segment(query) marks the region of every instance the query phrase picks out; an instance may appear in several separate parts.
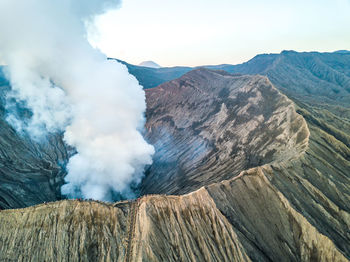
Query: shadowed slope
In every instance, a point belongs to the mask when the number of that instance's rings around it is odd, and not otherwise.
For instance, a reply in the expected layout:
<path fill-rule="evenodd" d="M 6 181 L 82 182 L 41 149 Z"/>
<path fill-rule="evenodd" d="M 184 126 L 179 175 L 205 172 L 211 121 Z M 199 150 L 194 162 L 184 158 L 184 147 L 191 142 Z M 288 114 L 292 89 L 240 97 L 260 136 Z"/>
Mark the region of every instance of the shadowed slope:
<path fill-rule="evenodd" d="M 5 100 L 6 92 L 9 88 L 8 83 L 5 79 L 1 77 L 1 70 L 0 72 L 0 209 L 23 207 L 38 204 L 43 202 L 56 200 L 61 198 L 60 188 L 64 181 L 64 177 L 66 173 L 63 167 L 68 160 L 69 150 L 64 144 L 60 134 L 54 135 L 49 135 L 39 143 L 34 141 L 27 135 L 18 134 L 6 121 Z M 17 110 L 22 110 L 18 107 Z"/>

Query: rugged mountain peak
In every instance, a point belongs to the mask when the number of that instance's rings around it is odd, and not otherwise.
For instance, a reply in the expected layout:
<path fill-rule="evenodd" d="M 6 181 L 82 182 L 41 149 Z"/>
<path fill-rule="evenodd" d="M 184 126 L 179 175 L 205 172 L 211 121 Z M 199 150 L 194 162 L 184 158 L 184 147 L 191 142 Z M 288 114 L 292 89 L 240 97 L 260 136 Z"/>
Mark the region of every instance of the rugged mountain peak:
<path fill-rule="evenodd" d="M 350 103 L 350 52 L 344 52 L 323 53 L 315 52 L 306 52 L 284 51 L 279 54 L 271 54 L 259 55 L 243 64 L 224 68 L 230 72 L 246 74 L 260 74 L 268 76 L 275 86 L 289 96 L 312 103 L 323 103 L 340 105 L 348 107 Z"/>
<path fill-rule="evenodd" d="M 251 76 L 231 75 L 223 71 L 216 71 L 200 68 L 187 73 L 180 78 L 146 91 L 147 109 L 146 138 L 157 148 L 153 164 L 148 171 L 147 175 L 142 184 L 142 193 L 186 193 L 208 184 L 236 176 L 243 170 L 283 159 L 287 160 L 300 155 L 307 147 L 309 131 L 303 118 L 295 112 L 294 105 L 288 98 L 277 91 L 266 77 L 260 76 Z"/>

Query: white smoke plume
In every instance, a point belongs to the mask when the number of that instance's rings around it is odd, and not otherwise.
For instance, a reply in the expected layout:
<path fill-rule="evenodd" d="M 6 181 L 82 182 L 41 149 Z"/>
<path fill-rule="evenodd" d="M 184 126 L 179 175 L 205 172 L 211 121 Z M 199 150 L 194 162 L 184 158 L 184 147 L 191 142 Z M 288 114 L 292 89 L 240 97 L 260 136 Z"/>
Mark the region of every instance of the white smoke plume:
<path fill-rule="evenodd" d="M 19 131 L 26 132 L 37 139 L 47 132 L 64 132 L 64 140 L 77 150 L 77 154 L 70 158 L 67 168 L 66 184 L 62 187 L 62 193 L 71 197 L 79 197 L 109 200 L 111 191 L 128 194 L 130 184 L 139 182 L 142 177 L 144 165 L 151 164 L 154 148 L 146 143 L 140 132 L 144 124 L 145 94 L 135 78 L 129 74 L 125 66 L 115 61 L 107 60 L 106 56 L 90 45 L 87 39 L 87 25 L 93 21 L 94 17 L 120 5 L 118 0 L 0 0 L 0 59 L 8 65 L 7 72 L 12 88 L 8 98 L 25 104 L 33 113 L 28 122 L 23 122 L 14 114 L 9 113 L 8 120 Z"/>

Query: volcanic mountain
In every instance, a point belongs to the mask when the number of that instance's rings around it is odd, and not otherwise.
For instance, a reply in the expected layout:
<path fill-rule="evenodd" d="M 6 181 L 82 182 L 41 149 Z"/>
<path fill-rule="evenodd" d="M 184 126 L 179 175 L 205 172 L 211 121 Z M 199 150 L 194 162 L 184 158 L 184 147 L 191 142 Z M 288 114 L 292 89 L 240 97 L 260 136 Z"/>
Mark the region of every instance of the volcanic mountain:
<path fill-rule="evenodd" d="M 330 53 L 306 52 L 300 53 L 293 51 L 284 51 L 279 54 L 266 54 L 258 55 L 245 63 L 237 65 L 225 65 L 205 66 L 205 68 L 217 70 L 223 70 L 230 73 L 237 73 L 253 75 L 258 74 L 268 76 L 269 80 L 280 90 L 289 96 L 296 96 L 300 99 L 308 99 L 308 102 L 315 103 L 340 104 L 345 107 L 350 105 L 350 51 L 342 51 Z M 162 68 L 157 70 L 135 66 L 125 63 L 131 73 L 135 75 L 142 85 L 146 88 L 155 87 L 160 84 L 177 78 L 195 68 L 184 67 Z M 151 80 L 157 79 L 156 83 Z"/>
<path fill-rule="evenodd" d="M 262 55 L 245 64 L 233 67 L 236 73 L 232 74 L 222 70 L 196 69 L 178 78 L 146 90 L 147 118 L 145 138 L 157 148 L 153 163 L 146 171 L 146 175 L 140 186 L 141 197 L 137 200 L 112 203 L 65 200 L 19 209 L 1 210 L 0 215 L 0 261 L 39 261 L 44 257 L 50 261 L 350 261 L 350 109 L 347 103 L 347 86 L 346 77 L 350 64 L 347 53 L 323 54 L 285 52 L 278 55 Z M 1 157 L 0 203 L 2 208 L 22 207 L 60 198 L 57 193 L 64 175 L 64 164 L 71 151 L 62 145 L 59 134 L 52 136 L 46 143 L 38 144 L 18 135 L 2 120 L 2 144 L 8 148 Z M 324 92 L 318 92 L 320 82 L 326 86 Z M 18 146 L 22 146 L 12 154 L 7 151 Z M 308 62 L 310 57 L 316 61 L 313 67 Z M 341 90 L 337 93 L 332 91 L 336 86 Z M 328 65 L 315 70 L 322 63 Z M 297 84 L 305 79 L 309 82 Z"/>
<path fill-rule="evenodd" d="M 152 61 L 145 61 L 139 64 L 139 66 L 141 66 L 151 68 L 160 68 L 162 67 L 158 64 Z"/>
<path fill-rule="evenodd" d="M 188 67 L 165 67 L 155 68 L 133 65 L 117 59 L 109 58 L 115 60 L 126 65 L 128 69 L 130 74 L 134 75 L 142 86 L 146 89 L 150 88 L 155 87 L 163 83 L 180 77 L 184 74 L 192 70 L 192 68 Z"/>
<path fill-rule="evenodd" d="M 205 69 L 196 69 L 178 79 L 146 91 L 147 103 L 147 133 L 146 137 L 156 148 L 154 162 L 142 184 L 142 193 L 174 193 L 178 194 L 187 193 L 206 185 L 234 177 L 242 171 L 279 160 L 289 160 L 307 147 L 308 130 L 302 117 L 296 113 L 292 102 L 276 90 L 266 77 L 254 76 L 231 75 L 223 71 L 212 71 Z"/>
<path fill-rule="evenodd" d="M 298 53 L 293 51 L 284 51 L 280 54 L 259 55 L 246 63 L 240 65 L 227 67 L 224 69 L 231 73 L 256 74 L 266 75 L 276 87 L 286 94 L 300 99 L 307 100 L 312 103 L 317 103 L 338 104 L 349 107 L 350 105 L 350 52 L 323 53 L 313 52 Z"/>

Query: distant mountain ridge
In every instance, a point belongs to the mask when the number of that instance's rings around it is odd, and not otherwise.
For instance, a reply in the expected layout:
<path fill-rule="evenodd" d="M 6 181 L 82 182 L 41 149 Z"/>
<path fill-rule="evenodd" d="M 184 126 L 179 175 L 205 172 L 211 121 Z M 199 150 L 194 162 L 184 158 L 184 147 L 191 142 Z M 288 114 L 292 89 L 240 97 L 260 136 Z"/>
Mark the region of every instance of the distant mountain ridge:
<path fill-rule="evenodd" d="M 245 63 L 238 65 L 224 68 L 222 69 L 232 73 L 255 74 L 259 74 L 268 76 L 272 83 L 279 89 L 288 95 L 296 96 L 303 99 L 306 99 L 311 102 L 317 100 L 318 102 L 335 103 L 339 103 L 345 106 L 350 106 L 350 52 L 344 52 L 323 53 L 313 52 L 306 52 L 300 53 L 293 51 L 283 51 L 281 54 L 259 55 Z"/>
<path fill-rule="evenodd" d="M 8 81 L 5 76 L 4 70 L 4 66 L 0 66 L 0 86 L 4 86 L 8 84 Z"/>
<path fill-rule="evenodd" d="M 347 54 L 350 53 L 350 51 L 346 50 L 340 50 L 333 52 L 336 53 L 343 53 Z"/>
<path fill-rule="evenodd" d="M 308 96 L 312 95 L 321 96 L 326 100 L 334 99 L 340 102 L 349 102 L 350 82 L 350 68 L 349 64 L 350 60 L 350 51 L 344 50 L 340 50 L 332 53 L 306 52 L 283 51 L 279 54 L 259 54 L 245 63 L 234 65 L 229 64 L 213 65 L 209 65 L 194 67 L 179 66 L 154 68 L 137 65 L 133 65 L 121 60 L 113 58 L 108 58 L 117 61 L 126 65 L 130 73 L 135 76 L 144 89 L 152 88 L 169 81 L 180 77 L 191 70 L 202 67 L 215 70 L 223 70 L 231 73 L 252 74 L 259 74 L 268 76 L 273 84 L 285 91 L 292 89 L 301 94 Z M 305 83 L 299 87 L 300 82 Z M 1 78 L 1 69 L 0 71 L 0 80 Z M 280 80 L 284 77 L 284 81 Z"/>
<path fill-rule="evenodd" d="M 322 101 L 335 104 L 339 103 L 344 106 L 350 105 L 350 52 L 345 50 L 342 50 L 330 53 L 284 51 L 279 54 L 261 54 L 244 63 L 236 65 L 225 64 L 201 66 L 209 69 L 226 71 L 230 73 L 237 73 L 253 75 L 258 74 L 268 76 L 272 83 L 283 92 L 289 95 L 295 95 L 311 101 L 315 101 L 315 97 L 318 97 L 317 102 Z M 180 77 L 186 73 L 196 68 L 186 67 L 148 68 L 132 65 L 122 61 L 118 60 L 123 63 L 128 67 L 130 73 L 134 75 L 145 89 L 152 88 L 166 82 Z"/>
<path fill-rule="evenodd" d="M 109 59 L 117 61 L 127 66 L 128 70 L 129 70 L 130 74 L 134 75 L 139 82 L 143 87 L 145 89 L 151 88 L 159 85 L 170 80 L 175 79 L 180 77 L 184 74 L 192 70 L 192 68 L 188 67 L 172 67 L 152 68 L 134 65 L 128 63 L 119 59 L 109 58 Z"/>
<path fill-rule="evenodd" d="M 161 66 L 153 61 L 145 61 L 141 63 L 138 65 L 140 66 L 152 68 L 161 68 Z"/>

